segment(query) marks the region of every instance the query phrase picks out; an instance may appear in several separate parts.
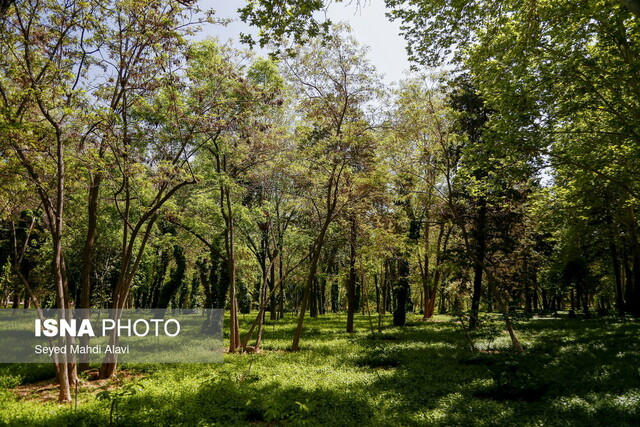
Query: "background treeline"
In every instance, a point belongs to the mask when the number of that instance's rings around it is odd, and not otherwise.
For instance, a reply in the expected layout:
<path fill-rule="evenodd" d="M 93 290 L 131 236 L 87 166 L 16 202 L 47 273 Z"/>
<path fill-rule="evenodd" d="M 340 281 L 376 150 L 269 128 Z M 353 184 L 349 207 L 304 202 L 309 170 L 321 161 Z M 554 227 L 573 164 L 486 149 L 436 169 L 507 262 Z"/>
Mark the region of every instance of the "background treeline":
<path fill-rule="evenodd" d="M 264 316 L 277 320 L 290 311 L 300 315 L 292 349 L 297 350 L 305 313 L 348 312 L 347 331 L 353 331 L 353 314 L 393 313 L 393 324 L 403 325 L 408 310 L 425 316 L 470 310 L 470 327 L 477 323 L 479 310 L 541 312 L 563 310 L 640 315 L 640 241 L 638 237 L 638 171 L 640 164 L 639 20 L 618 2 L 474 2 L 468 11 L 460 2 L 387 1 L 391 14 L 403 21 L 414 61 L 434 66 L 444 59 L 455 65 L 447 72 L 416 75 L 387 88 L 346 26 L 329 26 L 324 37 L 310 38 L 276 61 L 235 50 L 212 39 L 192 42 L 199 23 L 215 21 L 212 15 L 173 1 L 18 1 L 3 11 L 0 26 L 0 149 L 0 304 L 5 307 L 140 307 L 223 308 L 230 311 L 230 351 L 247 346 L 250 336 L 240 339 L 237 313 L 259 312 L 255 323 L 258 349 Z M 254 17 L 277 34 L 278 24 L 257 13 Z"/>

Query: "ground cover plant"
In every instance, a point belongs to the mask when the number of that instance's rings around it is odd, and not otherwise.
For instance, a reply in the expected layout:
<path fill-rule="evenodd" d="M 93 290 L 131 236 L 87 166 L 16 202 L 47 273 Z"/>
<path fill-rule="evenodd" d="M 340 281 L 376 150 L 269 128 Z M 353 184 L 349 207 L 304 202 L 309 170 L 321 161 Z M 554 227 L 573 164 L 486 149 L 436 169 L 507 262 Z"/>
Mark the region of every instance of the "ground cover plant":
<path fill-rule="evenodd" d="M 430 322 L 421 322 L 415 314 L 405 327 L 385 327 L 381 333 L 371 333 L 367 316 L 356 316 L 356 333 L 340 332 L 347 319 L 345 315 L 328 315 L 309 320 L 305 333 L 308 338 L 300 352 L 290 352 L 290 335 L 296 322 L 292 316 L 266 324 L 263 351 L 259 354 L 226 354 L 224 364 L 198 365 L 124 365 L 123 378 L 110 381 L 113 394 L 123 390 L 112 418 L 114 425 L 427 425 L 602 425 L 633 426 L 640 422 L 640 326 L 634 322 L 616 319 L 570 319 L 566 316 L 533 318 L 517 324 L 525 352 L 515 354 L 503 329 L 493 338 L 483 327 L 472 335 L 480 352 L 469 351 L 464 334 L 455 317 L 437 316 Z M 109 425 L 111 400 L 99 399 L 103 389 L 84 380 L 79 387 L 77 404 L 58 404 L 50 389 L 48 402 L 38 389 L 46 387 L 40 380 L 52 381 L 53 368 L 49 366 L 12 365 L 2 366 L 0 423 L 17 425 Z M 21 386 L 30 386 L 31 394 L 18 395 Z M 243 329 L 249 321 L 247 315 L 242 321 Z"/>
<path fill-rule="evenodd" d="M 53 365 L 0 365 L 0 421 L 8 424 L 131 425 L 182 424 L 257 425 L 638 425 L 640 269 L 640 0 L 384 0 L 1 0 L 0 11 L 0 362 L 14 362 L 9 351 L 40 337 L 46 309 L 58 310 L 58 319 L 46 319 L 68 327 L 77 309 L 114 310 L 114 324 L 128 315 L 179 310 L 194 316 L 193 330 L 211 334 L 224 325 L 224 365 L 133 365 L 122 355 L 94 365 L 61 352 Z M 368 30 L 322 19 L 325 9 L 337 4 L 360 12 L 375 7 L 388 22 L 373 27 L 377 40 L 399 39 L 413 68 L 391 82 L 375 68 L 397 62 L 376 57 L 360 42 Z M 231 7 L 244 28 L 226 43 L 227 20 L 209 7 Z M 47 341 L 89 346 L 89 333 L 75 339 L 58 327 L 47 330 Z M 179 342 L 171 336 L 151 340 L 143 333 L 145 355 L 157 356 L 160 343 Z M 195 347 L 179 345 L 190 356 L 211 354 L 210 342 L 195 338 Z M 124 342 L 113 332 L 107 340 L 124 353 Z M 6 326 L 17 312 L 24 315 L 24 326 Z"/>

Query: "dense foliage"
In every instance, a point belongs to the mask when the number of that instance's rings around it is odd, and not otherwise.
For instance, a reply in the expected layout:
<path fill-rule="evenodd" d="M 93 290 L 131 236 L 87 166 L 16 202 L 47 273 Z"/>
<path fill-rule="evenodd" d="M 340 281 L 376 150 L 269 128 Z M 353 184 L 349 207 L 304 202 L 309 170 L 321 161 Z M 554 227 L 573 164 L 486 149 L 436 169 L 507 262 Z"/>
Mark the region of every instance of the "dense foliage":
<path fill-rule="evenodd" d="M 472 335 L 486 324 L 481 312 L 497 313 L 516 354 L 527 350 L 529 324 L 520 332 L 519 318 L 567 311 L 569 316 L 640 316 L 640 243 L 638 216 L 640 197 L 640 30 L 637 1 L 439 1 L 386 0 L 390 18 L 400 20 L 412 60 L 422 69 L 392 87 L 385 86 L 347 25 L 316 21 L 314 12 L 327 5 L 321 1 L 249 1 L 240 13 L 244 20 L 262 27 L 260 45 L 275 43 L 286 52 L 268 60 L 210 39 L 193 41 L 202 24 L 217 22 L 212 13 L 199 10 L 193 2 L 135 0 L 89 1 L 3 1 L 0 16 L 0 301 L 1 307 L 222 308 L 229 312 L 229 352 L 260 351 L 267 323 L 297 315 L 296 331 L 280 328 L 292 351 L 306 348 L 305 318 L 345 312 L 346 317 L 331 316 L 333 328 L 354 332 L 356 314 L 367 315 L 372 334 L 390 325 L 401 327 L 417 313 L 423 321 L 442 313 L 454 316 L 471 349 L 477 351 Z M 236 385 L 237 398 L 247 400 L 245 421 L 269 421 L 305 416 L 306 402 L 282 403 L 283 419 L 262 410 L 271 404 Z M 63 363 L 56 365 L 61 401 L 69 401 L 78 370 Z M 559 394 L 557 381 L 535 382 L 535 365 L 521 377 L 516 367 L 507 387 L 523 382 Z M 476 391 L 501 401 L 504 391 L 492 389 L 511 373 L 508 367 Z M 352 398 L 362 423 L 372 418 L 371 403 Z M 395 354 L 393 345 L 363 349 L 364 359 L 384 353 Z M 229 387 L 234 381 L 217 377 L 198 389 Z M 620 320 L 607 332 L 625 334 L 636 328 Z M 99 374 L 106 379 L 118 373 L 114 363 L 104 363 Z M 251 313 L 250 331 L 240 335 L 240 317 Z M 469 361 L 518 367 L 519 361 Z M 576 326 L 558 323 L 551 335 Z M 425 67 L 447 64 L 442 72 Z M 309 401 L 322 400 L 310 390 Z"/>

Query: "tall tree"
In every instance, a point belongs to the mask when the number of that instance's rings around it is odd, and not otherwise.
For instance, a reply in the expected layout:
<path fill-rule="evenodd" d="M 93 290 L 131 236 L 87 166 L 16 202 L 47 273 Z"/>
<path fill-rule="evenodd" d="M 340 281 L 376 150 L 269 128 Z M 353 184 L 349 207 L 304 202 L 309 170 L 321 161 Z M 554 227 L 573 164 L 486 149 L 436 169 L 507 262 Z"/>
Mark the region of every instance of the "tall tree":
<path fill-rule="evenodd" d="M 86 97 L 80 82 L 87 74 L 85 37 L 90 38 L 95 31 L 90 14 L 99 10 L 94 3 L 49 1 L 14 5 L 5 11 L 1 19 L 0 50 L 3 58 L 0 91 L 2 102 L 1 130 L 4 149 L 11 149 L 24 169 L 43 207 L 47 227 L 52 239 L 52 269 L 56 292 L 56 308 L 63 310 L 63 316 L 69 318 L 72 298 L 69 291 L 64 242 L 68 191 L 71 185 L 68 180 L 73 174 L 73 151 L 92 131 L 84 119 L 87 113 Z M 76 381 L 75 364 L 67 362 L 67 355 L 56 358 L 56 369 L 60 385 L 59 401 L 63 402 L 71 400 L 70 385 Z M 35 306 L 40 307 L 37 299 L 25 281 Z"/>
<path fill-rule="evenodd" d="M 301 140 L 299 160 L 307 172 L 302 183 L 304 196 L 308 201 L 314 226 L 314 236 L 310 248 L 310 266 L 305 283 L 298 322 L 292 346 L 293 351 L 298 350 L 305 315 L 312 287 L 316 276 L 322 248 L 330 225 L 347 206 L 363 195 L 356 190 L 361 184 L 358 179 L 358 172 L 366 169 L 371 159 L 371 139 L 368 133 L 371 126 L 366 120 L 363 111 L 364 104 L 374 95 L 378 85 L 373 67 L 365 59 L 363 50 L 344 27 L 334 27 L 331 39 L 323 46 L 324 42 L 317 39 L 302 47 L 296 57 L 288 61 L 285 73 L 293 80 L 300 100 L 298 110 L 308 124 L 298 131 Z"/>

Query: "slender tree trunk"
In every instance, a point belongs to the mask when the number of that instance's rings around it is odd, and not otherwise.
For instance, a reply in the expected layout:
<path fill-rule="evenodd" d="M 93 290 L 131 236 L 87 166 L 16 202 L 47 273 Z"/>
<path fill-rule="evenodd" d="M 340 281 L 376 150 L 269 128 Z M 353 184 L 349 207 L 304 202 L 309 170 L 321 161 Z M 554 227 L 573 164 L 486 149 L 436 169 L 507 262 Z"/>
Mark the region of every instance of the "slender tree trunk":
<path fill-rule="evenodd" d="M 292 344 L 292 351 L 299 351 L 299 343 L 306 310 L 311 288 L 317 269 L 317 265 L 320 253 L 320 247 L 314 247 L 313 252 L 310 269 L 307 279 L 306 285 L 304 289 L 302 299 L 300 303 L 298 322 Z M 319 241 L 316 245 L 319 246 Z"/>
<path fill-rule="evenodd" d="M 616 307 L 619 316 L 624 317 L 625 313 L 624 306 L 625 306 L 622 281 L 621 275 L 620 264 L 618 257 L 617 249 L 613 241 L 610 245 L 610 252 L 612 260 L 615 282 Z"/>
<path fill-rule="evenodd" d="M 227 241 L 228 263 L 230 287 L 230 303 L 231 307 L 230 318 L 230 341 L 229 352 L 235 352 L 240 346 L 238 308 L 236 290 L 236 275 L 235 252 L 235 232 L 233 211 L 231 204 L 229 188 L 225 186 L 225 196 L 227 228 Z"/>
<path fill-rule="evenodd" d="M 388 297 L 387 292 L 388 294 L 389 272 L 389 259 L 384 259 L 383 263 L 384 269 L 382 285 L 382 292 L 381 315 L 385 315 L 387 311 L 388 305 Z"/>
<path fill-rule="evenodd" d="M 266 303 L 260 306 L 258 315 L 252 324 L 249 330 L 242 341 L 241 345 L 243 350 L 246 350 L 249 341 L 257 324 L 262 320 L 259 319 L 264 319 L 264 315 L 266 307 Z M 280 287 L 283 286 L 285 278 L 307 259 L 311 255 L 309 254 L 302 258 L 292 267 L 285 273 L 282 276 L 279 280 L 274 286 L 274 289 L 270 291 L 270 295 L 266 298 L 268 299 L 271 295 L 275 294 L 275 290 Z M 261 337 L 258 337 L 256 345 L 256 349 L 259 349 L 260 345 L 260 341 Z M 277 255 L 278 253 L 274 254 L 274 260 Z M 272 259 L 272 263 L 274 262 Z"/>
<path fill-rule="evenodd" d="M 436 250 L 436 263 L 433 276 L 433 282 L 430 288 L 429 297 L 429 302 L 425 309 L 425 319 L 428 319 L 432 317 L 435 311 L 435 303 L 441 277 L 442 251 L 447 249 L 446 248 L 448 241 L 450 230 L 445 234 L 445 224 L 441 223 L 439 228 Z M 444 250 L 443 247 L 443 236 L 444 238 Z"/>
<path fill-rule="evenodd" d="M 332 172 L 328 181 L 326 199 L 326 214 L 318 236 L 312 245 L 311 254 L 311 264 L 300 306 L 298 321 L 292 344 L 292 351 L 298 351 L 305 315 L 312 285 L 316 275 L 320 256 L 327 230 L 333 219 L 333 216 L 336 211 L 338 198 L 338 187 L 343 165 L 339 169 L 338 164 L 334 164 Z M 337 135 L 340 136 L 340 128 L 338 128 Z"/>
<path fill-rule="evenodd" d="M 66 282 L 62 268 L 62 253 L 61 242 L 59 236 L 53 236 L 54 268 L 54 275 L 56 283 L 57 299 L 56 303 L 57 309 L 62 310 L 61 318 L 70 319 L 70 313 L 67 306 L 65 298 L 66 292 L 65 288 Z M 60 385 L 59 394 L 59 402 L 71 402 L 71 377 L 69 374 L 68 354 L 59 354 L 56 368 Z M 67 342 L 67 338 L 62 338 L 65 345 Z"/>
<path fill-rule="evenodd" d="M 311 254 L 311 263 L 300 305 L 298 321 L 292 344 L 292 351 L 298 351 L 303 325 L 305 315 L 310 294 L 311 287 L 316 276 L 319 258 L 327 229 L 332 219 L 334 208 L 329 208 L 319 235 L 312 247 Z"/>
<path fill-rule="evenodd" d="M 430 234 L 429 215 L 427 211 L 425 222 L 424 237 L 424 252 L 422 273 L 423 297 L 422 305 L 423 309 L 423 320 L 427 320 L 433 315 L 429 313 L 429 308 L 431 304 L 431 297 L 432 299 L 431 291 L 429 263 L 430 259 Z"/>
<path fill-rule="evenodd" d="M 629 236 L 631 248 L 632 266 L 632 281 L 631 279 L 632 288 L 630 294 L 630 299 L 628 302 L 630 306 L 630 310 L 635 317 L 640 317 L 640 243 L 638 234 L 636 217 L 632 206 L 628 206 L 628 222 Z"/>
<path fill-rule="evenodd" d="M 540 296 L 538 278 L 538 271 L 536 268 L 533 272 L 532 278 L 533 282 L 533 300 L 532 298 L 533 306 L 533 310 L 537 312 L 539 310 L 540 302 Z"/>
<path fill-rule="evenodd" d="M 404 326 L 406 322 L 406 313 L 409 294 L 410 289 L 409 284 L 409 277 L 410 271 L 409 269 L 408 254 L 404 254 L 398 258 L 398 279 L 396 289 L 396 299 L 395 297 L 396 306 L 393 315 L 393 326 Z"/>
<path fill-rule="evenodd" d="M 524 288 L 525 300 L 525 313 L 531 313 L 532 309 L 532 296 L 531 289 L 528 276 L 528 258 L 525 254 L 524 261 L 524 284 L 525 290 Z"/>
<path fill-rule="evenodd" d="M 572 290 L 571 288 L 570 292 L 571 310 L 574 311 L 576 310 L 575 297 L 573 288 Z"/>
<path fill-rule="evenodd" d="M 284 316 L 284 283 L 281 283 L 279 289 L 279 319 L 282 319 Z M 280 254 L 278 263 L 279 267 L 279 282 L 283 282 L 283 271 L 282 250 L 280 245 L 279 250 L 279 254 Z"/>
<path fill-rule="evenodd" d="M 319 290 L 320 302 L 319 300 L 320 314 L 322 315 L 326 314 L 327 309 L 326 290 L 326 276 L 323 276 L 319 278 Z"/>
<path fill-rule="evenodd" d="M 440 301 L 438 309 L 438 313 L 441 314 L 446 314 L 447 312 L 447 297 L 446 292 L 445 285 L 443 282 L 440 286 Z"/>
<path fill-rule="evenodd" d="M 584 293 L 584 296 L 582 302 L 583 308 L 583 312 L 585 316 L 585 318 L 590 318 L 590 314 L 589 307 L 590 296 L 586 284 L 583 284 L 584 290 L 583 295 Z"/>
<path fill-rule="evenodd" d="M 71 316 L 66 269 L 63 253 L 62 239 L 63 237 L 63 220 L 65 192 L 65 166 L 64 149 L 60 132 L 56 125 L 56 133 L 57 147 L 56 151 L 57 161 L 57 196 L 55 212 L 52 216 L 55 218 L 55 232 L 52 236 L 53 242 L 54 268 L 54 277 L 56 285 L 57 303 L 57 307 L 63 311 L 63 315 L 65 319 L 70 320 Z M 59 401 L 64 402 L 71 401 L 71 385 L 77 381 L 75 363 L 69 363 L 68 355 L 62 353 L 60 360 L 62 364 L 59 369 L 60 380 Z M 63 338 L 65 344 L 70 344 L 72 338 L 67 337 Z"/>
<path fill-rule="evenodd" d="M 271 261 L 271 266 L 269 270 L 270 272 L 269 287 L 270 291 L 270 320 L 277 320 L 276 301 L 275 293 L 273 292 L 275 284 L 275 264 Z"/>
<path fill-rule="evenodd" d="M 506 327 L 510 336 L 514 350 L 519 354 L 523 352 L 523 349 L 516 335 L 513 327 L 512 324 L 510 316 L 507 314 L 505 314 L 505 321 Z"/>
<path fill-rule="evenodd" d="M 102 176 L 100 173 L 90 175 L 89 181 L 90 187 L 88 197 L 88 206 L 87 210 L 88 218 L 88 226 L 86 239 L 82 257 L 82 287 L 80 299 L 79 308 L 87 310 L 91 308 L 91 303 L 90 299 L 91 293 L 91 278 L 94 249 L 97 237 L 97 225 L 98 199 Z M 81 359 L 82 363 L 77 367 L 81 371 L 85 371 L 89 369 L 89 365 L 86 354 Z M 89 336 L 82 336 L 80 339 L 80 346 L 84 347 L 89 345 Z M 83 313 L 87 314 L 89 312 L 85 311 Z"/>
<path fill-rule="evenodd" d="M 379 313 L 381 312 L 381 292 L 379 284 L 379 279 L 377 271 L 373 276 L 374 280 L 374 284 L 376 297 L 376 312 Z"/>
<path fill-rule="evenodd" d="M 38 176 L 20 148 L 14 147 L 17 154 L 33 180 L 37 184 L 38 192 L 48 220 L 52 239 L 52 267 L 53 279 L 56 292 L 56 308 L 61 310 L 61 316 L 67 320 L 70 320 L 70 302 L 68 290 L 67 275 L 62 244 L 63 232 L 63 220 L 65 192 L 65 163 L 62 139 L 58 125 L 52 120 L 50 115 L 43 108 L 43 112 L 56 131 L 56 182 L 55 201 L 42 188 Z M 59 402 L 63 403 L 71 401 L 71 383 L 77 382 L 76 369 L 76 363 L 68 363 L 67 354 L 54 355 L 54 363 L 59 384 Z M 33 299 L 37 309 L 40 308 L 26 278 L 21 274 L 18 259 L 15 259 L 14 269 Z M 64 337 L 61 344 L 70 344 L 70 338 Z M 15 297 L 19 303 L 19 293 L 16 289 Z"/>
<path fill-rule="evenodd" d="M 482 289 L 483 262 L 485 257 L 486 235 L 486 212 L 487 208 L 485 199 L 481 198 L 479 202 L 479 207 L 475 233 L 476 247 L 476 258 L 474 264 L 474 271 L 473 290 L 471 306 L 471 314 L 469 326 L 472 329 L 476 327 L 478 323 L 479 308 Z"/>
<path fill-rule="evenodd" d="M 90 186 L 88 198 L 88 226 L 86 239 L 82 257 L 83 262 L 82 267 L 82 288 L 79 308 L 88 309 L 91 307 L 90 297 L 91 293 L 91 279 L 92 265 L 94 249 L 97 237 L 97 224 L 98 198 L 102 175 L 98 173 L 90 177 Z"/>
<path fill-rule="evenodd" d="M 310 292 L 309 303 L 309 307 L 310 317 L 314 318 L 318 316 L 318 308 L 317 301 L 318 303 L 317 288 L 317 277 L 314 277 L 311 283 Z"/>
<path fill-rule="evenodd" d="M 263 327 L 265 318 L 265 308 L 267 304 L 267 297 L 268 299 L 267 290 L 267 278 L 265 274 L 262 282 L 259 306 L 258 327 L 255 349 L 256 354 L 260 351 L 260 347 L 262 336 Z M 270 264 L 270 269 L 274 266 L 272 261 Z M 273 293 L 270 294 L 273 295 Z"/>
<path fill-rule="evenodd" d="M 357 253 L 356 248 L 357 226 L 355 216 L 352 215 L 350 220 L 351 224 L 350 231 L 350 247 L 349 270 L 349 276 L 347 282 L 347 317 L 346 332 L 350 333 L 354 332 L 354 316 L 356 309 L 356 283 L 357 279 L 356 272 L 356 259 Z"/>
<path fill-rule="evenodd" d="M 149 218 L 143 236 L 137 249 L 137 255 L 134 255 L 134 244 L 143 225 L 140 221 L 129 237 L 128 232 L 124 232 L 123 241 L 124 248 L 122 255 L 120 275 L 113 294 L 113 298 L 112 307 L 115 321 L 119 321 L 121 314 L 121 310 L 128 306 L 130 299 L 131 284 L 140 261 L 145 247 L 158 215 L 152 214 Z M 100 368 L 99 377 L 103 379 L 114 377 L 117 367 L 117 355 L 107 355 Z M 116 333 L 111 333 L 109 340 L 109 345 L 117 345 L 118 339 Z M 128 229 L 126 220 L 123 228 Z"/>

